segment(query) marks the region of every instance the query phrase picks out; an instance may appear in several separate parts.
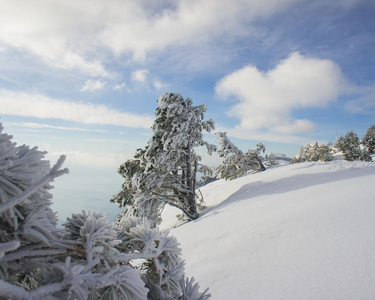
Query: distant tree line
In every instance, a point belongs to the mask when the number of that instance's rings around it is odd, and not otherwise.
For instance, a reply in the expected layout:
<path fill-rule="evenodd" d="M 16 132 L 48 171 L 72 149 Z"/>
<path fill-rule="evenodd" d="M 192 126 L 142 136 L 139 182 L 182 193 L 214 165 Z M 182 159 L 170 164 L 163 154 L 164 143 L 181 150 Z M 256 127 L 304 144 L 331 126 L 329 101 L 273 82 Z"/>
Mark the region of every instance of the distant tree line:
<path fill-rule="evenodd" d="M 329 161 L 333 159 L 333 154 L 339 152 L 343 154 L 345 160 L 350 161 L 354 161 L 358 160 L 363 161 L 372 161 L 370 154 L 374 154 L 375 144 L 375 125 L 371 125 L 364 136 L 361 140 L 358 138 L 357 134 L 352 131 L 347 132 L 346 136 L 340 136 L 334 145 L 331 143 L 318 145 L 318 143 L 304 145 L 306 146 L 301 147 L 300 152 L 295 157 L 292 162 L 293 163 L 308 161 Z"/>

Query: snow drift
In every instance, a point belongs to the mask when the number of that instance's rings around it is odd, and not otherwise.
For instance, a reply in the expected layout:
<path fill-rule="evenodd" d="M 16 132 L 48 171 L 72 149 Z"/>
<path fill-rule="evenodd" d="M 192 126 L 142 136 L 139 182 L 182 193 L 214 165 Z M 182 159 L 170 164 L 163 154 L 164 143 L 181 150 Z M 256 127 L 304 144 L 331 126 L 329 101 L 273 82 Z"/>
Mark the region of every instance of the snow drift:
<path fill-rule="evenodd" d="M 182 247 L 188 275 L 192 273 L 203 286 L 209 286 L 214 299 L 375 299 L 375 217 L 375 198 L 374 194 L 375 172 L 375 164 L 366 162 L 350 162 L 336 160 L 331 162 L 321 163 L 305 163 L 272 167 L 266 171 L 227 182 L 220 180 L 207 185 L 201 189 L 208 207 L 207 212 L 198 219 L 172 230 L 172 234 L 176 236 Z"/>

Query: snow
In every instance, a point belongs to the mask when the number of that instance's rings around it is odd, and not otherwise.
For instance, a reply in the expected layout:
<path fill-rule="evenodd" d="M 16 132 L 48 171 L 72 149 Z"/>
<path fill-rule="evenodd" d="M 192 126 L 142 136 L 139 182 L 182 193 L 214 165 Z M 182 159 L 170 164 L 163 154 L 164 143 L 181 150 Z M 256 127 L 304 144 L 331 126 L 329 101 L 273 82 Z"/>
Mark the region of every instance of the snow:
<path fill-rule="evenodd" d="M 214 299 L 374 299 L 375 293 L 375 217 L 374 185 L 375 181 L 375 163 L 335 160 L 331 162 L 319 162 L 277 166 L 272 167 L 263 172 L 247 176 L 231 181 L 218 180 L 200 189 L 209 208 L 200 218 L 172 230 L 172 235 L 176 236 L 181 245 L 186 263 L 187 276 L 194 276 L 202 287 L 208 287 Z M 174 210 L 166 210 L 163 215 L 170 221 Z"/>

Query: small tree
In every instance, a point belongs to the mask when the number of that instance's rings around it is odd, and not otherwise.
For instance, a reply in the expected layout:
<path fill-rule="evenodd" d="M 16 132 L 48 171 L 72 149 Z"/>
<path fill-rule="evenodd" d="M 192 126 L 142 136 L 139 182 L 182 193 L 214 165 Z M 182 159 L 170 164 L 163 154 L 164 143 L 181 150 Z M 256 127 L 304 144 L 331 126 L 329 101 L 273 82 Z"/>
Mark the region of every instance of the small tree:
<path fill-rule="evenodd" d="M 331 144 L 323 144 L 319 145 L 317 142 L 314 144 L 307 144 L 303 147 L 301 147 L 300 151 L 297 156 L 293 159 L 291 163 L 297 163 L 307 161 L 331 161 L 333 158 L 331 147 Z"/>
<path fill-rule="evenodd" d="M 223 162 L 218 166 L 214 170 L 214 175 L 218 177 L 223 179 L 230 180 L 243 176 L 247 174 L 251 171 L 264 171 L 265 168 L 258 154 L 265 151 L 265 146 L 262 144 L 258 144 L 256 150 L 249 150 L 244 154 L 238 147 L 233 144 L 227 136 L 225 132 L 217 132 L 215 134 L 220 144 L 218 151 L 219 156 L 223 158 Z"/>
<path fill-rule="evenodd" d="M 210 154 L 214 150 L 214 146 L 209 144 L 203 140 L 203 131 L 209 132 L 215 127 L 212 120 L 204 121 L 205 105 L 193 106 L 193 102 L 189 97 L 185 100 L 180 94 L 166 93 L 159 98 L 155 116 L 156 118 L 152 127 L 152 135 L 146 147 L 138 151 L 134 159 L 126 161 L 120 168 L 119 172 L 125 179 L 123 190 L 110 200 L 126 208 L 129 214 L 148 217 L 157 224 L 160 219 L 160 213 L 166 203 L 180 209 L 191 219 L 197 219 L 198 215 L 195 198 L 196 182 L 196 175 L 200 158 L 194 151 L 194 147 L 205 146 Z"/>
<path fill-rule="evenodd" d="M 334 146 L 344 153 L 345 160 L 351 161 L 358 160 L 371 161 L 371 158 L 366 150 L 362 150 L 360 147 L 360 142 L 358 137 L 357 134 L 352 131 L 350 131 L 344 136 L 346 137 L 341 136 L 338 140 Z"/>
<path fill-rule="evenodd" d="M 368 129 L 364 137 L 362 138 L 361 143 L 366 151 L 370 153 L 374 153 L 375 145 L 375 125 L 371 125 Z"/>
<path fill-rule="evenodd" d="M 18 146 L 11 142 L 11 136 L 1 133 L 2 128 L 0 124 L 0 299 L 125 299 L 129 300 L 152 299 L 207 299 L 211 296 L 206 291 L 200 294 L 198 284 L 192 280 L 184 278 L 184 263 L 181 258 L 181 251 L 175 238 L 155 228 L 151 228 L 147 222 L 137 219 L 121 218 L 116 224 L 109 222 L 107 216 L 99 213 L 87 213 L 73 214 L 60 229 L 56 228 L 57 220 L 55 214 L 50 208 L 52 195 L 48 192 L 51 188 L 50 183 L 55 178 L 69 171 L 65 169 L 60 169 L 66 157 L 62 156 L 54 167 L 50 168 L 48 161 L 42 159 L 45 153 L 26 146 Z M 136 261 L 142 261 L 137 266 Z"/>
<path fill-rule="evenodd" d="M 260 156 L 260 153 L 264 153 L 266 149 L 264 144 L 260 143 L 255 146 L 257 146 L 256 150 L 252 150 L 250 149 L 246 151 L 244 155 L 245 157 L 245 161 L 247 165 L 247 168 L 250 170 L 257 171 L 255 172 L 263 171 L 266 169 L 264 165 Z"/>

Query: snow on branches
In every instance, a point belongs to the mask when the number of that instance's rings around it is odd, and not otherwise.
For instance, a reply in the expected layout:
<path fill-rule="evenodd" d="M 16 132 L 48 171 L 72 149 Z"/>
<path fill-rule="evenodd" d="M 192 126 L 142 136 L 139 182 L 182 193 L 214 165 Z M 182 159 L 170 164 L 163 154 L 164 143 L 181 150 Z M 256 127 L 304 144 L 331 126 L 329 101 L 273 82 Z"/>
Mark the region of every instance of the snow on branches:
<path fill-rule="evenodd" d="M 122 190 L 110 200 L 124 206 L 128 214 L 150 218 L 156 225 L 160 220 L 160 213 L 166 203 L 181 209 L 191 220 L 199 217 L 195 198 L 196 182 L 196 175 L 198 168 L 198 163 L 201 158 L 195 153 L 194 148 L 200 146 L 205 146 L 210 155 L 215 147 L 203 140 L 203 131 L 211 131 L 214 127 L 214 122 L 210 120 L 204 121 L 205 105 L 193 106 L 193 102 L 190 98 L 184 99 L 179 93 L 166 93 L 159 98 L 155 116 L 155 120 L 152 126 L 152 135 L 144 149 L 139 149 L 134 158 L 127 161 L 119 167 L 119 172 L 125 179 Z"/>
<path fill-rule="evenodd" d="M 360 145 L 360 141 L 357 135 L 357 134 L 352 131 L 348 131 L 345 137 L 341 136 L 340 137 L 335 144 L 335 147 L 340 150 L 344 154 L 345 160 L 350 161 L 360 160 L 363 161 L 370 161 L 372 160 L 367 150 L 369 149 L 368 144 L 365 144 L 365 148 L 361 149 Z"/>
<path fill-rule="evenodd" d="M 368 153 L 374 153 L 375 147 L 375 125 L 371 125 L 368 129 L 365 135 L 362 139 L 360 143 Z"/>
<path fill-rule="evenodd" d="M 219 156 L 223 158 L 223 162 L 218 166 L 214 170 L 214 176 L 228 180 L 231 180 L 245 175 L 252 171 L 254 172 L 263 171 L 265 170 L 265 168 L 260 157 L 259 158 L 259 153 L 265 151 L 265 146 L 261 143 L 257 145 L 257 150 L 249 150 L 245 153 L 232 143 L 228 137 L 227 138 L 226 132 L 217 132 L 215 134 L 220 144 L 218 151 Z"/>
<path fill-rule="evenodd" d="M 147 222 L 136 219 L 123 218 L 116 223 L 109 222 L 107 216 L 99 213 L 83 213 L 73 214 L 61 228 L 56 228 L 57 220 L 55 214 L 50 208 L 52 196 L 49 192 L 51 188 L 50 183 L 57 177 L 69 172 L 61 167 L 66 157 L 61 157 L 51 169 L 48 161 L 43 160 L 45 153 L 26 146 L 19 146 L 11 142 L 11 136 L 1 133 L 2 129 L 0 124 L 0 299 L 126 299 L 130 300 L 143 299 L 206 299 L 210 297 L 206 290 L 202 293 L 196 291 L 196 286 L 193 279 L 189 280 L 184 279 L 184 263 L 181 258 L 181 250 L 175 238 L 155 228 L 151 228 Z"/>
<path fill-rule="evenodd" d="M 315 144 L 307 144 L 301 148 L 297 156 L 295 156 L 291 163 L 298 163 L 306 161 L 329 161 L 333 160 L 332 148 L 332 144 L 321 144 L 319 145 L 317 141 Z"/>

